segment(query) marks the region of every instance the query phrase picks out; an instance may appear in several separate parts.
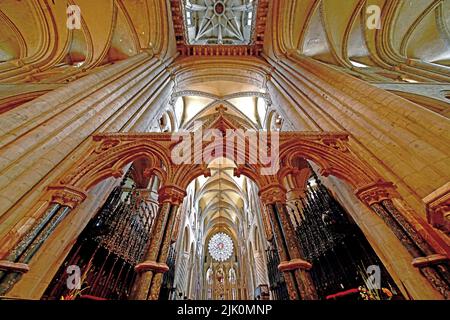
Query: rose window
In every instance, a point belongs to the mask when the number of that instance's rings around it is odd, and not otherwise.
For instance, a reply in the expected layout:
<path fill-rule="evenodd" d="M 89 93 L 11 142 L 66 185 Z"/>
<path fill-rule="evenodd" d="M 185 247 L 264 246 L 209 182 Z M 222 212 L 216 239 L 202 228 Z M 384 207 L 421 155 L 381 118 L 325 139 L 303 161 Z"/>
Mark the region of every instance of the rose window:
<path fill-rule="evenodd" d="M 223 233 L 217 233 L 210 239 L 208 247 L 210 254 L 214 260 L 221 262 L 228 260 L 231 256 L 233 252 L 233 242 L 231 238 L 227 234 Z"/>

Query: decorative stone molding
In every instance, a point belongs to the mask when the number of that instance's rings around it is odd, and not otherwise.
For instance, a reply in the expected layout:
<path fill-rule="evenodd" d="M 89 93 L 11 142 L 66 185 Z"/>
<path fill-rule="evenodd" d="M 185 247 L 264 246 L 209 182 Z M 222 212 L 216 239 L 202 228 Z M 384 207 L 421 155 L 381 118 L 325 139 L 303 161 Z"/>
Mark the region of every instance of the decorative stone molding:
<path fill-rule="evenodd" d="M 341 137 L 338 139 L 337 139 L 334 137 L 324 137 L 321 141 L 323 144 L 331 147 L 335 149 L 343 152 L 347 152 L 349 151 L 347 141 L 348 143 L 348 136 L 344 136 L 346 137 Z"/>
<path fill-rule="evenodd" d="M 262 206 L 261 210 L 262 218 L 263 225 L 266 238 L 268 241 L 272 241 L 273 237 L 273 233 L 269 215 L 270 214 L 266 211 L 268 210 L 266 206 Z"/>
<path fill-rule="evenodd" d="M 17 272 L 20 273 L 26 273 L 30 270 L 28 264 L 22 263 L 16 263 L 6 260 L 0 260 L 0 270 L 7 271 Z"/>
<path fill-rule="evenodd" d="M 87 195 L 84 191 L 76 188 L 72 186 L 66 186 L 49 186 L 47 191 L 51 192 L 51 202 L 60 204 L 62 206 L 66 206 L 72 209 L 76 208 L 75 207 L 86 199 Z"/>
<path fill-rule="evenodd" d="M 412 265 L 415 267 L 420 268 L 428 266 L 447 263 L 449 259 L 450 258 L 445 255 L 439 254 L 434 254 L 429 256 L 416 258 L 412 261 Z"/>
<path fill-rule="evenodd" d="M 357 197 L 367 205 L 370 206 L 376 203 L 379 203 L 385 200 L 394 198 L 399 196 L 393 183 L 389 182 L 381 181 L 381 180 L 377 182 L 361 188 L 357 189 L 355 193 Z"/>
<path fill-rule="evenodd" d="M 285 203 L 286 201 L 286 190 L 282 185 L 278 184 L 273 184 L 275 185 L 270 185 L 260 190 L 259 194 L 261 198 L 261 202 L 265 205 L 273 204 L 278 202 L 281 203 Z"/>
<path fill-rule="evenodd" d="M 292 271 L 300 269 L 305 270 L 309 270 L 312 268 L 312 264 L 304 260 L 300 259 L 294 259 L 290 261 L 284 261 L 279 264 L 278 268 L 281 272 L 285 272 Z"/>
<path fill-rule="evenodd" d="M 145 261 L 135 266 L 135 271 L 139 273 L 147 272 L 148 271 L 152 271 L 156 273 L 163 273 L 168 272 L 169 268 L 166 263 L 159 263 L 155 261 Z"/>
<path fill-rule="evenodd" d="M 111 148 L 116 146 L 120 144 L 120 140 L 116 139 L 105 139 L 97 146 L 94 152 L 95 152 L 99 154 L 108 150 Z"/>
<path fill-rule="evenodd" d="M 447 233 L 450 233 L 450 182 L 447 183 L 423 199 L 426 205 L 427 211 L 427 218 L 429 223 L 435 227 Z"/>

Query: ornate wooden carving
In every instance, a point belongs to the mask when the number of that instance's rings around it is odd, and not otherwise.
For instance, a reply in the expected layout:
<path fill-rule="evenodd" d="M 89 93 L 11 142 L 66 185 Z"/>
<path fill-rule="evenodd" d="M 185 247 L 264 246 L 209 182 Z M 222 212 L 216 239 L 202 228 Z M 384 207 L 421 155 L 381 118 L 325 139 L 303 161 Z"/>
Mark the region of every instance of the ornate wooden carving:
<path fill-rule="evenodd" d="M 399 196 L 395 189 L 395 186 L 389 182 L 379 181 L 374 183 L 358 189 L 355 192 L 358 198 L 362 201 L 368 206 L 370 207 L 372 204 L 379 203 L 384 200 L 393 198 Z"/>
<path fill-rule="evenodd" d="M 424 201 L 427 207 L 427 216 L 428 222 L 437 228 L 447 233 L 450 233 L 450 181 L 443 186 L 425 198 L 424 197 Z"/>
<path fill-rule="evenodd" d="M 265 205 L 274 204 L 278 202 L 282 203 L 286 202 L 286 191 L 284 187 L 278 184 L 273 184 L 275 185 L 270 185 L 262 189 L 259 193 L 261 200 L 261 202 Z"/>

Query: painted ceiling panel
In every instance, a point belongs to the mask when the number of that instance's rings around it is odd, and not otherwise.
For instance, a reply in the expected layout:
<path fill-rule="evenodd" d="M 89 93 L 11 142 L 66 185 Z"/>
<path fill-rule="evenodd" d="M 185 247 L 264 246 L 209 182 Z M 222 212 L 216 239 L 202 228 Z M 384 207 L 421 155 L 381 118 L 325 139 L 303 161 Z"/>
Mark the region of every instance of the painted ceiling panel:
<path fill-rule="evenodd" d="M 122 0 L 120 2 L 125 9 L 130 18 L 136 33 L 139 39 L 140 46 L 143 48 L 147 47 L 149 43 L 150 26 L 148 9 L 146 0 L 136 0 L 132 1 Z"/>
<path fill-rule="evenodd" d="M 71 63 L 77 63 L 85 61 L 86 57 L 87 50 L 87 46 L 85 36 L 82 30 L 74 30 L 73 32 L 71 45 L 69 51 L 69 55 Z"/>
<path fill-rule="evenodd" d="M 1 4 L 0 9 L 17 28 L 24 39 L 27 46 L 27 56 L 31 56 L 38 51 L 42 43 L 42 36 L 43 30 L 40 29 L 40 25 L 36 19 L 36 11 L 39 6 L 35 3 L 33 4 L 30 0 L 26 1 L 8 0 L 1 0 L 0 3 Z M 0 31 L 3 32 L 3 27 Z"/>
<path fill-rule="evenodd" d="M 125 59 L 138 53 L 138 49 L 137 38 L 134 37 L 135 35 L 131 22 L 127 17 L 121 7 L 118 7 L 117 14 L 116 22 L 114 28 L 113 35 L 111 41 L 111 46 L 108 53 L 109 61 L 116 61 Z"/>
<path fill-rule="evenodd" d="M 20 58 L 20 46 L 16 35 L 9 25 L 0 20 L 0 61 L 8 61 L 14 59 Z"/>
<path fill-rule="evenodd" d="M 330 45 L 328 41 L 326 32 L 324 28 L 322 17 L 320 12 L 320 8 L 316 8 L 307 29 L 304 39 L 304 41 L 301 47 L 301 52 L 307 56 L 313 57 L 324 62 L 336 64 L 337 63 L 333 56 L 330 50 Z"/>
<path fill-rule="evenodd" d="M 358 0 L 334 1 L 336 0 L 323 0 L 322 3 L 322 14 L 328 35 L 330 39 L 331 44 L 334 49 L 335 53 L 342 56 L 342 45 L 348 25 L 351 20 L 353 15 L 358 15 L 359 9 L 357 12 L 358 5 L 360 1 Z"/>
<path fill-rule="evenodd" d="M 450 57 L 450 42 L 449 35 L 447 32 L 450 19 L 450 12 L 440 11 L 444 8 L 438 7 L 431 12 L 424 18 L 413 32 L 407 46 L 407 56 L 411 58 L 419 59 L 424 61 L 431 62 L 441 61 L 447 64 Z M 448 23 L 445 27 L 438 25 L 439 21 L 439 14 L 442 14 L 446 16 L 444 20 Z"/>
<path fill-rule="evenodd" d="M 366 40 L 364 32 L 364 28 L 365 18 L 364 16 L 360 14 L 354 23 L 351 30 L 348 38 L 347 49 L 347 57 L 351 60 L 362 62 L 367 64 L 371 64 L 370 57 L 370 53 L 367 47 Z"/>
<path fill-rule="evenodd" d="M 412 26 L 416 20 L 420 17 L 424 10 L 432 4 L 435 0 L 404 0 L 400 2 L 398 10 L 398 15 L 396 19 L 395 18 L 395 23 L 392 29 L 392 44 L 395 49 L 400 52 L 401 45 L 404 38 L 408 31 Z"/>
<path fill-rule="evenodd" d="M 93 61 L 100 61 L 102 57 L 106 55 L 111 43 L 111 41 L 115 19 L 116 9 L 113 0 L 99 0 L 95 1 L 87 0 L 77 0 L 76 4 L 80 6 L 82 18 L 86 24 L 89 31 L 89 34 L 92 40 L 93 47 L 92 58 Z"/>
<path fill-rule="evenodd" d="M 187 0 L 183 2 L 183 15 L 185 27 L 187 31 L 187 41 L 189 45 L 249 45 L 252 41 L 255 23 L 257 0 L 221 0 L 217 1 L 209 0 Z"/>

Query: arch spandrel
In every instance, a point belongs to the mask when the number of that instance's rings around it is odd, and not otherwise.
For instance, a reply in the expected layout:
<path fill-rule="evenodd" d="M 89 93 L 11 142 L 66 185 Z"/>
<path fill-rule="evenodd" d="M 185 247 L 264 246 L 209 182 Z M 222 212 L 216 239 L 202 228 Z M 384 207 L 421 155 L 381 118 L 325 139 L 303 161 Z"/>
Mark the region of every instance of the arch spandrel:
<path fill-rule="evenodd" d="M 287 174 L 296 172 L 295 160 L 300 157 L 315 162 L 319 167 L 323 176 L 333 175 L 347 182 L 355 189 L 357 189 L 378 181 L 383 180 L 375 171 L 363 162 L 352 153 L 348 145 L 348 135 L 340 133 L 288 133 L 285 135 L 280 133 L 280 161 L 284 163 L 283 168 L 279 173 L 280 182 Z M 304 134 L 307 139 L 300 139 Z"/>
<path fill-rule="evenodd" d="M 57 185 L 69 185 L 77 188 L 86 191 L 102 180 L 111 177 L 118 177 L 122 176 L 122 168 L 129 163 L 140 158 L 146 158 L 148 161 L 147 174 L 156 174 L 162 181 L 166 181 L 170 179 L 172 172 L 172 162 L 170 159 L 170 134 L 147 134 L 143 135 L 139 134 L 107 134 L 93 136 L 90 152 L 87 158 L 59 179 Z"/>
<path fill-rule="evenodd" d="M 155 174 L 160 178 L 163 184 L 175 185 L 184 190 L 194 179 L 200 176 L 211 176 L 207 164 L 185 163 L 176 165 L 171 158 L 171 152 L 177 143 L 172 138 L 172 134 L 162 133 L 131 133 L 129 134 L 104 134 L 94 136 L 89 156 L 76 167 L 58 180 L 57 186 L 69 186 L 85 192 L 100 181 L 109 177 L 118 177 L 122 175 L 122 169 L 127 164 L 142 157 L 148 159 L 147 175 Z M 235 144 L 232 155 L 244 157 L 246 164 L 237 164 L 233 174 L 237 176 L 243 175 L 253 180 L 261 191 L 277 184 L 282 186 L 282 181 L 287 174 L 296 172 L 295 159 L 300 157 L 312 161 L 318 165 L 324 175 L 333 175 L 347 182 L 356 190 L 360 190 L 366 186 L 378 184 L 383 181 L 374 171 L 350 152 L 347 142 L 347 135 L 340 133 L 279 132 L 280 144 L 279 148 L 280 170 L 274 175 L 262 175 L 260 170 L 266 166 L 260 162 L 250 163 L 249 149 Z M 190 159 L 195 159 L 193 150 Z M 207 142 L 203 142 L 203 151 Z M 194 137 L 191 132 L 189 136 Z"/>

